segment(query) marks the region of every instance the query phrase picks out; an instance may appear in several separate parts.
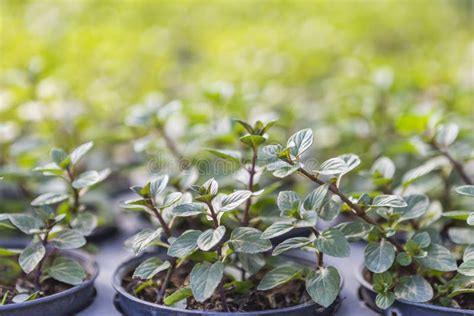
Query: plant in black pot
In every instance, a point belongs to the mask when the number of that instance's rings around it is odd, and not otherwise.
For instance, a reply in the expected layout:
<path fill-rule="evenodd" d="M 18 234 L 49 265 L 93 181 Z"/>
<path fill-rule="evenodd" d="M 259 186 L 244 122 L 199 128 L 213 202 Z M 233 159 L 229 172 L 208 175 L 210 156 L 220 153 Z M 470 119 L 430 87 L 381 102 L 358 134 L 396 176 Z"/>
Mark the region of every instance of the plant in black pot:
<path fill-rule="evenodd" d="M 238 190 L 226 194 L 219 192 L 219 185 L 213 178 L 198 186 L 194 186 L 194 199 L 187 193 L 172 192 L 164 194 L 167 179 L 166 175 L 142 187 L 132 188 L 140 195 L 139 199 L 126 202 L 127 208 L 140 209 L 155 215 L 160 227 L 154 230 L 145 230 L 130 238 L 127 243 L 138 255 L 154 244 L 167 248 L 167 252 L 149 253 L 127 261 L 119 267 L 113 283 L 117 291 L 116 306 L 126 315 L 214 315 L 229 314 L 262 315 L 333 315 L 340 302 L 338 296 L 341 285 L 341 278 L 335 268 L 322 266 L 322 258 L 316 262 L 302 260 L 287 254 L 287 250 L 306 247 L 314 249 L 314 238 L 289 239 L 274 250 L 269 239 L 291 229 L 287 228 L 269 227 L 265 233 L 255 228 L 243 225 L 235 227 L 225 225 L 225 218 L 241 215 L 241 207 L 255 194 L 248 190 Z M 206 218 L 210 227 L 204 231 L 188 230 L 175 237 L 173 223 L 175 217 Z M 314 227 L 314 211 L 301 210 L 301 216 L 294 215 L 294 220 L 287 218 L 294 226 Z M 293 199 L 293 194 L 282 193 L 279 205 L 291 217 L 298 207 Z M 338 246 L 342 256 L 347 254 L 346 242 Z M 166 237 L 166 242 L 159 238 L 163 233 Z"/>
<path fill-rule="evenodd" d="M 88 198 L 87 194 L 93 187 L 106 179 L 111 172 L 108 168 L 100 171 L 92 170 L 83 170 L 80 160 L 94 147 L 92 141 L 79 146 L 68 154 L 63 149 L 55 148 L 51 150 L 51 156 L 52 162 L 34 169 L 34 170 L 42 173 L 47 176 L 51 176 L 63 180 L 66 184 L 68 193 L 46 193 L 36 198 L 32 203 L 33 206 L 47 205 L 53 203 L 60 203 L 58 207 L 59 212 L 66 215 L 65 221 L 73 228 L 81 232 L 90 241 L 96 242 L 111 236 L 117 231 L 117 227 L 107 199 L 102 195 L 99 199 Z"/>
<path fill-rule="evenodd" d="M 54 201 L 51 194 L 49 199 L 42 199 L 43 202 L 40 206 L 37 199 L 32 214 L 2 214 L 0 219 L 8 221 L 22 232 L 32 238 L 31 243 L 23 250 L 0 248 L 0 266 L 2 271 L 0 279 L 0 315 L 71 315 L 86 307 L 93 299 L 95 295 L 93 283 L 98 273 L 98 267 L 86 253 L 71 250 L 82 247 L 87 243 L 83 235 L 81 226 L 73 227 L 66 222 L 67 215 L 55 206 L 62 199 L 58 198 Z"/>
<path fill-rule="evenodd" d="M 300 154 L 312 144 L 312 132 L 308 129 L 295 133 L 289 140 L 286 146 L 274 145 L 264 148 L 271 158 L 282 162 L 274 171 L 279 175 L 298 173 L 318 185 L 315 191 L 323 192 L 310 199 L 319 202 L 319 216 L 328 211 L 338 212 L 339 206 L 332 208 L 337 203 L 344 203 L 343 207 L 349 208 L 354 215 L 353 221 L 340 224 L 334 228 L 349 239 L 365 238 L 369 241 L 364 252 L 364 267 L 358 271 L 361 288 L 361 296 L 371 307 L 388 315 L 418 315 L 423 313 L 428 315 L 444 315 L 448 313 L 464 315 L 473 314 L 474 273 L 472 267 L 472 247 L 467 236 L 473 229 L 463 228 L 451 232 L 449 241 L 443 240 L 437 230 L 415 228 L 406 241 L 394 237 L 399 232 L 404 231 L 404 222 L 415 220 L 426 213 L 430 201 L 427 196 L 419 194 L 403 196 L 388 194 L 369 195 L 360 193 L 357 199 L 341 191 L 341 177 L 359 163 L 355 155 L 345 155 L 327 160 L 314 170 L 308 170 Z M 472 195 L 472 186 L 458 187 L 458 192 L 467 195 Z M 374 213 L 381 217 L 384 221 L 375 221 Z M 463 213 L 461 218 L 466 220 L 470 217 Z"/>

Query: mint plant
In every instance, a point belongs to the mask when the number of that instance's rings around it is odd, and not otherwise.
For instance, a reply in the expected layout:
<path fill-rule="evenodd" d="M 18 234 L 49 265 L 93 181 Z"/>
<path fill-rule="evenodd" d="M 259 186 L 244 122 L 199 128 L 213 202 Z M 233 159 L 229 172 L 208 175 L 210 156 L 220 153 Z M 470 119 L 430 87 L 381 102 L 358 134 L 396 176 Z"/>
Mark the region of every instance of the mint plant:
<path fill-rule="evenodd" d="M 296 133 L 290 137 L 285 147 L 281 145 L 271 145 L 263 148 L 269 157 L 270 162 L 267 168 L 280 178 L 296 172 L 319 186 L 314 191 L 320 194 L 312 194 L 306 200 L 316 202 L 306 204 L 312 206 L 318 216 L 323 219 L 334 219 L 342 207 L 348 207 L 358 220 L 342 223 L 316 236 L 314 246 L 319 253 L 333 255 L 324 244 L 329 242 L 331 251 L 346 249 L 347 240 L 364 238 L 369 241 L 364 253 L 364 262 L 374 289 L 377 293 L 376 304 L 383 309 L 390 307 L 396 298 L 414 302 L 431 302 L 447 306 L 461 307 L 465 299 L 461 296 L 472 292 L 473 278 L 472 279 L 471 245 L 465 248 L 463 258 L 464 262 L 458 267 L 456 260 L 459 256 L 459 249 L 454 248 L 452 252 L 446 247 L 440 235 L 435 231 L 415 230 L 411 237 L 406 241 L 396 238 L 395 234 L 401 229 L 403 222 L 414 220 L 425 214 L 429 205 L 429 197 L 419 194 L 401 196 L 390 194 L 358 194 L 357 198 L 348 195 L 341 190 L 341 178 L 360 163 L 356 155 L 348 154 L 327 160 L 314 170 L 307 170 L 302 155 L 312 144 L 313 138 L 311 130 L 306 129 Z M 389 159 L 380 159 L 372 168 L 372 175 L 378 186 L 388 193 L 387 187 L 394 173 L 394 166 Z M 458 230 L 451 236 L 452 240 L 461 244 L 466 244 L 466 230 Z M 472 190 L 470 186 L 458 188 L 458 192 L 470 195 Z M 384 220 L 380 222 L 374 218 L 374 212 Z M 305 209 L 303 203 L 300 212 Z M 466 217 L 464 212 L 461 217 Z M 345 253 L 341 251 L 338 255 Z"/>
<path fill-rule="evenodd" d="M 96 215 L 89 209 L 87 204 L 82 202 L 84 195 L 95 185 L 106 179 L 110 173 L 110 169 L 105 169 L 100 171 L 88 170 L 80 172 L 79 164 L 82 157 L 88 153 L 93 147 L 93 142 L 88 142 L 79 146 L 68 154 L 63 149 L 55 148 L 51 150 L 51 156 L 52 162 L 33 169 L 47 176 L 52 176 L 62 179 L 66 182 L 69 192 L 63 193 L 48 192 L 39 196 L 31 202 L 31 206 L 38 207 L 47 206 L 59 203 L 58 212 L 65 215 L 65 222 L 73 229 L 79 232 L 84 236 L 90 235 L 97 226 L 99 220 Z"/>
<path fill-rule="evenodd" d="M 61 199 L 55 199 L 42 199 L 43 203 L 39 205 L 35 203 L 32 214 L 0 214 L 0 221 L 8 221 L 23 233 L 33 237 L 31 243 L 24 249 L 20 251 L 9 249 L 0 249 L 0 255 L 2 261 L 8 258 L 17 258 L 19 266 L 24 274 L 16 273 L 17 270 L 10 259 L 10 268 L 5 271 L 6 274 L 12 274 L 11 278 L 0 286 L 2 296 L 0 300 L 2 305 L 12 303 L 19 303 L 55 293 L 55 285 L 51 280 L 73 286 L 82 283 L 87 275 L 81 264 L 71 256 L 61 252 L 61 250 L 77 249 L 84 246 L 86 242 L 81 229 L 73 228 L 66 223 L 66 213 L 60 213 L 56 206 Z"/>

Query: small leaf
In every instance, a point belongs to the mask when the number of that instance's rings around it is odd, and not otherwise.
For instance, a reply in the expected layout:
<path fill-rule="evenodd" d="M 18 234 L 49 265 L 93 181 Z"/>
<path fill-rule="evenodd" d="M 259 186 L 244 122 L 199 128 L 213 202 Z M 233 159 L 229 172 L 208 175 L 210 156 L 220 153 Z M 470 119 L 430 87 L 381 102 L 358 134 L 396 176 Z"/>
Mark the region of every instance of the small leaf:
<path fill-rule="evenodd" d="M 229 150 L 223 150 L 211 149 L 207 149 L 207 151 L 208 151 L 214 155 L 225 160 L 231 161 L 231 162 L 240 164 L 241 160 L 242 160 L 241 153 L 237 151 Z"/>
<path fill-rule="evenodd" d="M 470 260 L 474 260 L 474 244 L 470 244 L 464 249 L 463 260 L 465 262 Z"/>
<path fill-rule="evenodd" d="M 287 146 L 291 150 L 291 154 L 295 157 L 300 157 L 311 145 L 313 141 L 313 135 L 312 130 L 308 128 L 309 129 L 304 129 L 299 131 L 294 134 L 288 139 Z"/>
<path fill-rule="evenodd" d="M 234 251 L 239 252 L 253 254 L 267 251 L 271 249 L 272 245 L 270 241 L 265 239 L 261 239 L 262 232 L 254 228 L 248 227 L 238 227 L 232 231 L 231 238 L 230 236 L 229 244 Z"/>
<path fill-rule="evenodd" d="M 432 244 L 427 250 L 427 256 L 422 258 L 417 258 L 418 262 L 426 267 L 434 270 L 446 272 L 451 271 L 456 271 L 457 267 L 456 261 L 454 257 L 448 249 L 440 245 L 436 244 Z"/>
<path fill-rule="evenodd" d="M 163 302 L 166 306 L 170 306 L 175 304 L 187 298 L 192 296 L 192 291 L 190 287 L 185 287 L 177 290 L 173 293 L 165 298 Z"/>
<path fill-rule="evenodd" d="M 281 212 L 282 216 L 288 216 L 297 209 L 300 202 L 300 198 L 299 197 L 295 192 L 291 191 L 282 191 L 278 193 L 277 203 L 278 207 Z"/>
<path fill-rule="evenodd" d="M 58 203 L 63 201 L 69 198 L 69 194 L 55 193 L 46 193 L 41 195 L 34 199 L 31 203 L 32 206 L 39 206 L 50 205 Z"/>
<path fill-rule="evenodd" d="M 169 180 L 169 176 L 167 175 L 163 175 L 158 177 L 150 182 L 150 192 L 151 196 L 154 201 L 158 200 L 160 194 L 163 192 L 167 185 Z"/>
<path fill-rule="evenodd" d="M 76 285 L 81 284 L 86 277 L 86 273 L 80 263 L 72 259 L 63 257 L 59 257 L 54 260 L 53 264 L 49 267 L 47 271 L 49 275 L 54 279 L 61 282 L 72 285 Z"/>
<path fill-rule="evenodd" d="M 266 137 L 259 135 L 245 135 L 241 137 L 240 136 L 240 141 L 245 144 L 253 148 L 256 148 L 262 144 L 266 142 Z"/>
<path fill-rule="evenodd" d="M 456 192 L 459 194 L 469 196 L 474 197 L 474 185 L 464 185 L 456 188 Z"/>
<path fill-rule="evenodd" d="M 396 170 L 395 165 L 391 159 L 387 157 L 379 157 L 374 163 L 370 171 L 372 175 L 376 177 L 380 177 L 386 179 L 392 179 L 394 175 Z"/>
<path fill-rule="evenodd" d="M 72 164 L 76 164 L 93 146 L 93 142 L 88 142 L 79 146 L 71 152 L 70 156 L 71 162 Z"/>
<path fill-rule="evenodd" d="M 238 257 L 240 263 L 241 263 L 242 267 L 249 275 L 253 275 L 259 271 L 265 266 L 265 260 L 262 254 L 258 253 L 259 254 L 255 254 L 237 253 Z"/>
<path fill-rule="evenodd" d="M 203 204 L 197 203 L 183 203 L 173 208 L 172 212 L 174 216 L 181 217 L 185 217 L 202 214 L 205 210 L 205 208 Z"/>
<path fill-rule="evenodd" d="M 388 207 L 399 208 L 406 207 L 407 205 L 406 201 L 401 197 L 396 195 L 380 195 L 376 197 L 375 197 L 371 205 L 369 206 L 376 207 Z"/>
<path fill-rule="evenodd" d="M 162 229 L 161 227 L 156 230 L 146 229 L 141 231 L 133 236 L 129 238 L 125 241 L 125 245 L 132 248 L 133 252 L 137 255 L 141 254 L 142 252 L 154 242 L 159 239 L 159 238 L 162 233 Z"/>
<path fill-rule="evenodd" d="M 215 290 L 221 281 L 223 275 L 224 269 L 224 264 L 220 261 L 218 261 L 213 264 L 206 262 L 196 264 L 193 268 L 190 275 L 190 285 L 194 298 L 199 302 L 203 302 L 212 296 Z"/>
<path fill-rule="evenodd" d="M 284 241 L 274 248 L 272 255 L 272 256 L 276 256 L 280 254 L 289 250 L 294 249 L 301 248 L 308 245 L 312 243 L 312 242 L 309 238 L 305 237 L 294 237 Z"/>
<path fill-rule="evenodd" d="M 426 302 L 433 298 L 433 290 L 431 286 L 423 277 L 416 275 L 413 276 L 402 276 L 399 281 L 394 290 L 395 296 L 399 299 L 403 299 L 412 302 Z"/>
<path fill-rule="evenodd" d="M 278 222 L 271 225 L 265 230 L 261 236 L 262 239 L 269 239 L 274 238 L 278 236 L 280 236 L 290 231 L 295 227 L 292 223 L 284 222 Z"/>
<path fill-rule="evenodd" d="M 71 228 L 72 228 L 77 231 L 84 236 L 88 236 L 89 235 L 94 231 L 97 226 L 98 221 L 96 216 L 92 214 L 89 212 L 85 212 L 77 215 L 71 222 Z"/>
<path fill-rule="evenodd" d="M 404 199 L 406 202 L 407 206 L 396 209 L 396 213 L 402 214 L 401 215 L 397 222 L 401 222 L 407 220 L 418 218 L 425 214 L 429 207 L 430 203 L 429 199 L 426 195 L 419 194 L 415 194 L 404 197 Z"/>
<path fill-rule="evenodd" d="M 197 245 L 201 250 L 205 251 L 209 251 L 219 243 L 223 237 L 225 233 L 226 229 L 224 226 L 220 226 L 216 229 L 209 229 L 205 231 L 201 234 L 200 235 L 197 240 Z"/>
<path fill-rule="evenodd" d="M 472 213 L 474 213 L 473 211 L 451 211 L 447 212 L 443 212 L 442 216 L 445 217 L 454 219 L 459 220 L 467 220 Z"/>
<path fill-rule="evenodd" d="M 356 221 L 352 222 L 345 222 L 340 224 L 335 227 L 335 229 L 338 229 L 344 236 L 348 241 L 356 241 L 360 239 L 366 238 L 373 227 L 371 225 L 361 221 Z"/>
<path fill-rule="evenodd" d="M 384 310 L 390 307 L 393 303 L 395 299 L 395 296 L 393 292 L 388 292 L 384 293 L 378 293 L 376 297 L 376 301 L 375 302 L 377 306 L 378 307 L 383 310 Z"/>
<path fill-rule="evenodd" d="M 328 307 L 335 301 L 339 294 L 341 282 L 340 276 L 336 268 L 330 266 L 326 268 L 322 267 L 316 271 L 312 271 L 307 275 L 306 280 L 306 289 L 308 293 L 311 297 L 313 301 L 324 307 Z"/>
<path fill-rule="evenodd" d="M 460 273 L 464 275 L 474 277 L 474 259 L 463 262 L 458 269 L 458 273 Z"/>
<path fill-rule="evenodd" d="M 186 256 L 193 252 L 197 247 L 197 241 L 202 232 L 197 230 L 189 230 L 183 233 L 183 234 L 173 241 L 168 249 L 167 253 L 169 256 L 181 258 Z"/>
<path fill-rule="evenodd" d="M 394 246 L 384 239 L 379 242 L 370 242 L 367 246 L 364 253 L 365 262 L 365 266 L 371 271 L 375 273 L 381 273 L 388 270 L 392 265 L 395 259 L 395 251 Z"/>
<path fill-rule="evenodd" d="M 33 216 L 25 214 L 8 214 L 8 218 L 12 224 L 24 233 L 27 234 L 32 234 L 31 231 L 34 230 L 40 229 L 43 225 L 43 223 L 37 218 Z"/>
<path fill-rule="evenodd" d="M 96 183 L 99 179 L 99 174 L 97 171 L 91 170 L 93 171 L 87 171 L 81 174 L 72 182 L 72 186 L 77 189 L 81 189 L 87 187 L 88 187 Z"/>
<path fill-rule="evenodd" d="M 425 248 L 429 246 L 431 243 L 431 238 L 428 232 L 422 232 L 414 235 L 411 239 L 412 240 L 421 248 Z"/>
<path fill-rule="evenodd" d="M 435 137 L 435 142 L 439 145 L 445 147 L 447 147 L 452 144 L 455 140 L 458 134 L 459 130 L 458 126 L 455 124 L 449 123 L 451 124 L 441 125 L 437 131 Z"/>
<path fill-rule="evenodd" d="M 39 263 L 45 255 L 46 251 L 44 246 L 39 242 L 37 242 L 30 245 L 22 251 L 19 257 L 19 264 L 23 271 L 27 274 L 34 270 Z"/>
<path fill-rule="evenodd" d="M 159 203 L 155 202 L 156 206 L 161 209 L 163 209 L 171 206 L 179 202 L 183 195 L 181 192 L 172 192 L 166 196 L 162 204 L 160 205 Z"/>
<path fill-rule="evenodd" d="M 158 257 L 151 257 L 144 261 L 136 268 L 132 277 L 141 279 L 146 280 L 150 279 L 160 272 L 168 269 L 171 265 L 169 261 L 163 261 Z"/>
<path fill-rule="evenodd" d="M 348 242 L 340 231 L 332 228 L 324 231 L 320 235 L 316 240 L 315 244 L 319 250 L 325 254 L 336 257 L 348 257 L 350 254 L 350 246 Z"/>
<path fill-rule="evenodd" d="M 244 202 L 249 198 L 251 197 L 252 193 L 251 191 L 245 190 L 239 190 L 223 197 L 221 202 L 221 206 L 219 210 L 220 212 L 224 212 L 232 210 L 236 208 Z"/>
<path fill-rule="evenodd" d="M 216 182 L 214 178 L 212 178 L 208 180 L 201 186 L 207 191 L 207 194 L 216 195 L 218 192 L 218 185 L 217 180 Z"/>
<path fill-rule="evenodd" d="M 281 266 L 271 270 L 267 273 L 265 275 L 260 282 L 256 290 L 265 291 L 277 287 L 286 283 L 290 281 L 299 275 L 302 271 L 301 267 L 297 266 Z"/>
<path fill-rule="evenodd" d="M 452 227 L 448 229 L 448 235 L 449 237 L 454 243 L 459 244 L 473 244 L 474 242 L 474 229 L 470 228 L 458 227 Z"/>
<path fill-rule="evenodd" d="M 61 165 L 63 161 L 67 159 L 68 157 L 67 153 L 62 149 L 58 148 L 53 148 L 51 151 L 50 156 L 51 154 L 51 159 L 59 166 Z"/>
<path fill-rule="evenodd" d="M 52 244 L 56 247 L 62 249 L 74 249 L 79 248 L 85 245 L 86 241 L 82 234 L 77 231 L 73 229 L 67 229 L 62 231 L 61 231 L 51 239 Z"/>

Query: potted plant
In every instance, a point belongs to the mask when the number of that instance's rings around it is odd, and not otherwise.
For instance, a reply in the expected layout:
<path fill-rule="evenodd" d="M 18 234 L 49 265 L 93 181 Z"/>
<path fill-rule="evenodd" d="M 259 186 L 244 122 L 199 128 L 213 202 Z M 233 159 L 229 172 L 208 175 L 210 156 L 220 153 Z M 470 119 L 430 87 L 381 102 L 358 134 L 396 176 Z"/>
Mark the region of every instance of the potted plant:
<path fill-rule="evenodd" d="M 308 170 L 300 156 L 312 143 L 312 132 L 308 129 L 298 132 L 289 138 L 286 146 L 278 145 L 266 146 L 265 150 L 274 160 L 282 162 L 274 171 L 278 176 L 298 173 L 318 185 L 315 191 L 320 191 L 311 200 L 318 201 L 316 211 L 320 218 L 329 214 L 332 219 L 338 212 L 342 203 L 360 220 L 342 223 L 334 228 L 349 239 L 364 237 L 369 241 L 364 252 L 364 267 L 357 271 L 361 285 L 361 297 L 373 308 L 388 315 L 420 315 L 444 315 L 448 313 L 463 315 L 474 314 L 472 302 L 474 279 L 472 252 L 472 244 L 467 246 L 472 235 L 472 229 L 466 228 L 456 230 L 450 234 L 451 240 L 456 246 L 447 247 L 441 237 L 438 231 L 417 229 L 405 241 L 395 237 L 397 232 L 401 231 L 402 223 L 419 218 L 427 211 L 429 203 L 428 197 L 420 194 L 401 196 L 390 194 L 380 194 L 373 196 L 362 194 L 356 199 L 345 194 L 341 188 L 341 177 L 358 165 L 359 161 L 355 155 L 344 155 L 324 161 L 316 170 Z M 474 189 L 470 184 L 456 189 L 459 193 L 472 196 Z M 469 225 L 471 213 L 462 212 L 459 219 L 466 219 Z M 373 213 L 377 213 L 384 221 L 374 220 Z"/>
<path fill-rule="evenodd" d="M 85 253 L 71 250 L 82 247 L 86 244 L 86 240 L 82 234 L 88 222 L 74 222 L 78 225 L 67 224 L 67 214 L 55 207 L 61 199 L 50 194 L 48 199 L 43 198 L 41 206 L 36 199 L 33 214 L 1 214 L 0 220 L 7 220 L 22 232 L 32 238 L 31 243 L 23 250 L 0 248 L 0 261 L 2 268 L 0 280 L 0 315 L 71 315 L 81 310 L 91 303 L 95 296 L 94 281 L 99 272 L 97 264 Z"/>
<path fill-rule="evenodd" d="M 220 315 L 232 313 L 246 315 L 333 315 L 340 303 L 338 297 L 342 282 L 336 268 L 323 266 L 322 256 L 318 254 L 319 260 L 315 262 L 299 259 L 285 253 L 289 249 L 306 248 L 315 251 L 314 236 L 288 239 L 272 250 L 271 238 L 292 230 L 274 226 L 263 232 L 253 227 L 241 225 L 236 227 L 226 226 L 224 218 L 241 215 L 238 207 L 260 192 L 239 190 L 226 194 L 220 193 L 218 184 L 213 178 L 198 186 L 194 186 L 195 198 L 188 192 L 166 191 L 168 176 L 162 176 L 141 187 L 132 187 L 140 198 L 125 202 L 126 208 L 144 211 L 154 215 L 159 228 L 143 230 L 125 242 L 139 256 L 124 263 L 116 271 L 113 284 L 117 292 L 115 305 L 125 315 Z M 173 226 L 176 217 L 206 217 L 211 226 L 204 231 L 188 230 L 178 235 Z M 296 201 L 293 194 L 280 193 L 279 205 L 283 214 L 294 214 L 303 204 Z M 316 235 L 321 234 L 314 228 L 315 212 L 303 210 L 296 220 L 288 219 L 293 227 L 311 227 Z M 145 250 L 154 245 L 165 247 L 167 252 L 141 255 Z M 340 251 L 332 254 L 344 256 L 348 254 L 345 242 Z M 163 234 L 167 237 L 165 241 L 159 237 Z"/>

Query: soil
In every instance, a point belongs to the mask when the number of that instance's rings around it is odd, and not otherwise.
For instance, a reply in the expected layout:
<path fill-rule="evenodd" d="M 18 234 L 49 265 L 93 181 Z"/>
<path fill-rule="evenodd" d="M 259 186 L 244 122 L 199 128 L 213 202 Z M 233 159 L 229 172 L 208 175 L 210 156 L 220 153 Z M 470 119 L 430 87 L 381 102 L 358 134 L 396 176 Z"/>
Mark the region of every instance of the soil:
<path fill-rule="evenodd" d="M 453 298 L 460 307 L 460 308 L 470 310 L 474 310 L 474 294 L 472 293 L 467 293 L 465 294 L 460 294 Z M 372 281 L 373 273 L 370 272 L 366 270 L 363 271 L 363 276 L 365 280 L 371 284 L 372 284 Z M 426 278 L 428 282 L 432 285 L 433 289 L 437 288 L 434 285 L 436 284 L 435 280 L 430 278 Z M 454 276 L 454 274 L 449 272 L 444 275 L 447 280 L 448 278 L 448 280 Z M 430 301 L 429 304 L 438 305 L 443 306 L 436 301 Z"/>
<path fill-rule="evenodd" d="M 294 280 L 286 284 L 268 291 L 257 291 L 255 287 L 251 289 L 249 293 L 243 294 L 237 293 L 234 288 L 226 289 L 227 304 L 231 312 L 242 312 L 261 311 L 273 309 L 284 308 L 302 304 L 311 300 L 305 289 L 305 284 L 303 280 Z M 124 279 L 122 285 L 130 294 L 143 300 L 153 303 L 157 303 L 157 297 L 158 291 L 167 271 L 160 272 L 153 278 L 153 285 L 147 287 L 137 294 L 134 292 L 143 282 L 132 278 L 133 271 L 130 271 Z M 224 311 L 217 289 L 212 297 L 202 303 L 198 302 L 192 297 L 187 299 L 187 309 L 192 310 Z M 167 295 L 173 293 L 176 289 L 189 284 L 189 275 L 192 268 L 191 264 L 182 266 L 174 271 L 167 290 Z M 257 285 L 265 273 L 260 271 L 250 279 Z M 225 283 L 230 282 L 230 279 L 224 279 Z"/>

